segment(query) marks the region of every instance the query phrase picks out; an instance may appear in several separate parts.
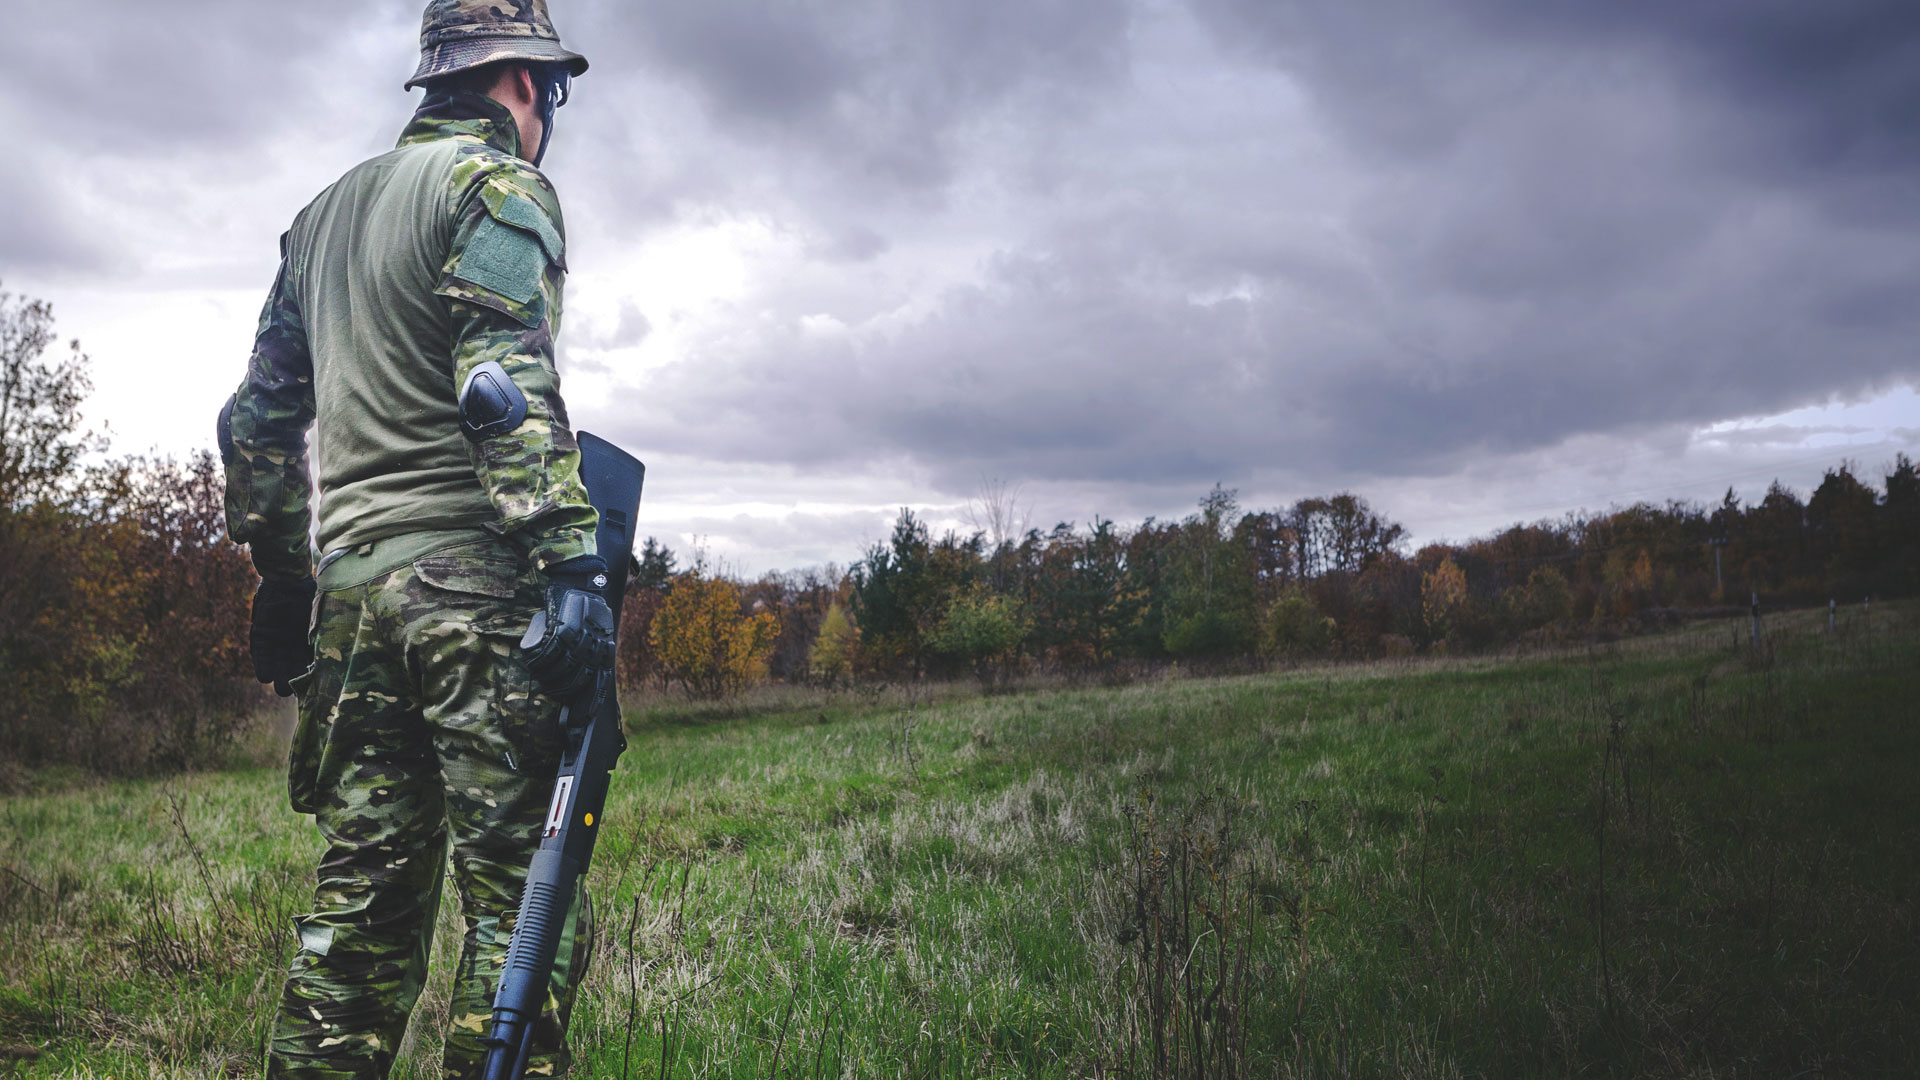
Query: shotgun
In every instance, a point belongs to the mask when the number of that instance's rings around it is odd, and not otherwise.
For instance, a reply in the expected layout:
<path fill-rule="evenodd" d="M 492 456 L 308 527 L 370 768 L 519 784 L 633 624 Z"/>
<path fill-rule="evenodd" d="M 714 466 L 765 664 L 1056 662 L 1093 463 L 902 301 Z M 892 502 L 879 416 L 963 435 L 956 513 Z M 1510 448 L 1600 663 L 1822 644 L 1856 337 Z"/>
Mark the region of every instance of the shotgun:
<path fill-rule="evenodd" d="M 538 848 L 531 861 L 501 981 L 494 1000 L 484 1080 L 521 1080 L 526 1067 L 534 1023 L 546 998 L 558 944 L 579 881 L 586 873 L 601 824 L 611 773 L 626 744 L 611 670 L 573 700 L 563 703 L 560 722 L 569 736 Z M 622 604 L 632 561 L 633 534 L 645 473 L 644 464 L 605 440 L 584 432 L 579 434 L 582 476 L 590 502 L 598 513 L 597 548 L 609 567 L 609 582 L 604 594 L 612 615 L 616 644 Z M 539 640 L 546 616 L 537 613 L 522 647 Z"/>

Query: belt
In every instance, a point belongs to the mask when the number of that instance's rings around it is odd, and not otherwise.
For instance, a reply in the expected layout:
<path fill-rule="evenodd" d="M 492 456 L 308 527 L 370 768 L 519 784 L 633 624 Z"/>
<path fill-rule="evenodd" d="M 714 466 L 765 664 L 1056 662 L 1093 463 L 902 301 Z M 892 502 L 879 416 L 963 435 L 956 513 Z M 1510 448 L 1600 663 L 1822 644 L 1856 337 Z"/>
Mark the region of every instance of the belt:
<path fill-rule="evenodd" d="M 327 553 L 319 562 L 316 575 L 319 590 L 329 592 L 354 587 L 385 575 L 424 556 L 449 548 L 479 542 L 502 542 L 496 533 L 477 528 L 410 532 L 347 548 L 339 548 Z"/>

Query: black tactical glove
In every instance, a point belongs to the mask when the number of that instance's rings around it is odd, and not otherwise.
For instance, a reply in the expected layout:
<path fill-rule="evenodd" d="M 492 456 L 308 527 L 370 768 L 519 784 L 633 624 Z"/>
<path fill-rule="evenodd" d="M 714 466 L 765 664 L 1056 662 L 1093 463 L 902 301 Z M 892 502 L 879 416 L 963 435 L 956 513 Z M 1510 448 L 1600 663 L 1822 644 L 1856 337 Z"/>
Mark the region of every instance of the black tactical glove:
<path fill-rule="evenodd" d="M 316 587 L 314 578 L 299 579 L 263 579 L 257 588 L 252 603 L 249 645 L 256 678 L 263 683 L 273 683 L 276 693 L 283 697 L 292 695 L 290 680 L 306 671 L 314 661 L 308 633 Z"/>
<path fill-rule="evenodd" d="M 608 583 L 606 563 L 598 556 L 579 556 L 548 568 L 549 586 L 543 611 L 537 612 L 521 644 L 529 670 L 547 692 L 569 703 L 584 691 L 597 687 L 614 666 L 615 630 L 611 611 L 601 593 Z"/>

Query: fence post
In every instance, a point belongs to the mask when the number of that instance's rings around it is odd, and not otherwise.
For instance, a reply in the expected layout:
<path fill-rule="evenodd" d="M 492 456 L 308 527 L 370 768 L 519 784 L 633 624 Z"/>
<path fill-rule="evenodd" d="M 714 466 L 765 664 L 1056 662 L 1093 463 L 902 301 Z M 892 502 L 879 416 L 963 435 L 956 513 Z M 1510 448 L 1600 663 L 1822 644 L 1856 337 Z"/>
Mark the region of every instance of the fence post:
<path fill-rule="evenodd" d="M 1750 625 L 1750 643 L 1752 647 L 1758 649 L 1760 638 L 1760 607 L 1756 591 L 1751 594 Z"/>
<path fill-rule="evenodd" d="M 1830 598 L 1829 619 L 1828 631 L 1830 636 L 1835 634 L 1837 606 L 1837 601 Z"/>

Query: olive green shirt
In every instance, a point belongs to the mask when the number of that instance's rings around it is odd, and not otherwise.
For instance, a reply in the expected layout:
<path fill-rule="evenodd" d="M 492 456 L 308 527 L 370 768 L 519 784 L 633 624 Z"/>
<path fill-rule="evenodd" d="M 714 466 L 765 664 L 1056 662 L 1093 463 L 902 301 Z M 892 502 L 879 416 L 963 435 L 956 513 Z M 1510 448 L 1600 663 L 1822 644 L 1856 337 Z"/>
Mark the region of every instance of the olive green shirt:
<path fill-rule="evenodd" d="M 303 209 L 282 241 L 283 263 L 227 426 L 228 523 L 234 540 L 249 543 L 263 576 L 309 574 L 305 431 L 313 423 L 319 498 L 315 536 L 321 552 L 360 546 L 408 532 L 484 527 L 514 538 L 543 565 L 592 552 L 595 518 L 579 478 L 579 454 L 560 395 L 553 354 L 565 270 L 564 229 L 556 195 L 542 174 L 517 156 L 517 129 L 505 109 L 482 96 L 429 96 L 394 150 L 355 167 Z M 501 363 L 528 401 L 527 419 L 515 430 L 474 442 L 461 433 L 458 398 L 468 372 L 487 359 Z"/>

